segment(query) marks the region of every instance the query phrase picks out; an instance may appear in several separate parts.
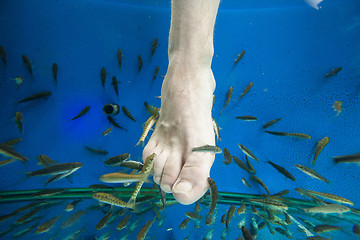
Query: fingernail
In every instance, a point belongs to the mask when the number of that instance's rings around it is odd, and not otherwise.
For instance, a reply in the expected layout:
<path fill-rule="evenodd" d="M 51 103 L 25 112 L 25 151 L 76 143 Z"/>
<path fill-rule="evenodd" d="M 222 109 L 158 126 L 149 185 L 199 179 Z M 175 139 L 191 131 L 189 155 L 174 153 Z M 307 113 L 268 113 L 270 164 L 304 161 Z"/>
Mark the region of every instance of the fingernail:
<path fill-rule="evenodd" d="M 173 193 L 182 193 L 186 194 L 188 193 L 192 190 L 193 186 L 190 182 L 186 181 L 181 181 L 183 182 L 180 182 L 173 187 Z"/>

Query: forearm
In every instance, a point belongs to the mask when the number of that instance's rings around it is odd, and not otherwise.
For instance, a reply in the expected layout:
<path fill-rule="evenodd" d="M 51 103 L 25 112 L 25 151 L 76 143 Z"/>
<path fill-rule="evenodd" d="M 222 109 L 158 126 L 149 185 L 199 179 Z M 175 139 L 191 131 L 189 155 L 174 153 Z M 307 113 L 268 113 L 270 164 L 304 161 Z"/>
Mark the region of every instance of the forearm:
<path fill-rule="evenodd" d="M 213 38 L 214 26 L 219 4 L 219 0 L 172 0 L 171 24 L 169 38 L 169 47 L 168 51 L 169 57 L 169 62 L 171 63 L 175 61 L 185 61 L 191 64 L 210 66 L 214 50 L 213 47 Z"/>

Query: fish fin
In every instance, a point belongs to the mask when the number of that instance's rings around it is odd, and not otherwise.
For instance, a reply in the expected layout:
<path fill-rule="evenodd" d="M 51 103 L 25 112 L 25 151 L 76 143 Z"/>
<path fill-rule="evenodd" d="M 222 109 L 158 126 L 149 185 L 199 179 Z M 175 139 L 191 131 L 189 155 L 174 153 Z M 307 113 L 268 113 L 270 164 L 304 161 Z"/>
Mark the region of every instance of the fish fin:
<path fill-rule="evenodd" d="M 140 145 L 141 144 L 143 148 L 144 146 L 144 141 L 140 140 L 139 140 L 135 146 L 136 147 Z"/>
<path fill-rule="evenodd" d="M 339 217 L 342 218 L 343 218 L 343 214 L 342 213 L 338 213 Z"/>
<path fill-rule="evenodd" d="M 324 0 L 305 0 L 306 3 L 313 8 L 317 10 L 321 9 L 320 8 L 318 5 Z"/>
<path fill-rule="evenodd" d="M 73 180 L 71 176 L 66 176 L 68 177 L 65 177 L 69 183 L 73 184 Z"/>

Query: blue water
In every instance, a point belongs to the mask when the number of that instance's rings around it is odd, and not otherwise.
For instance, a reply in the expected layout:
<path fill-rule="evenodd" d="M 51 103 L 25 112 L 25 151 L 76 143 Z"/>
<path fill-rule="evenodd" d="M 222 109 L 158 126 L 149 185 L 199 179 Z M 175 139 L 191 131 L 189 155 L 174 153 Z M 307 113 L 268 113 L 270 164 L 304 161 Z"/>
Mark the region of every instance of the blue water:
<path fill-rule="evenodd" d="M 47 187 L 54 188 L 63 187 L 67 188 L 86 187 L 100 182 L 97 177 L 114 170 L 103 166 L 102 158 L 88 152 L 83 145 L 106 150 L 113 156 L 126 152 L 135 160 L 141 160 L 142 147 L 134 147 L 142 132 L 141 125 L 149 116 L 144 107 L 144 100 L 158 108 L 162 79 L 167 67 L 167 45 L 170 22 L 170 1 L 98 1 L 71 0 L 0 1 L 0 45 L 5 48 L 8 60 L 7 67 L 0 63 L 0 101 L 3 106 L 0 111 L 1 143 L 19 137 L 24 138 L 14 149 L 31 159 L 25 165 L 18 161 L 0 168 L 1 191 L 45 188 L 45 177 L 26 178 L 26 172 L 38 169 L 36 155 L 44 154 L 61 163 L 80 161 L 85 165 L 73 175 L 73 185 L 65 180 L 52 183 Z M 293 189 L 297 187 L 337 194 L 353 201 L 356 207 L 360 206 L 359 181 L 359 166 L 349 164 L 335 165 L 330 157 L 358 153 L 360 148 L 360 2 L 355 0 L 324 0 L 319 11 L 308 6 L 302 1 L 222 1 L 215 26 L 214 43 L 215 51 L 212 66 L 217 83 L 213 116 L 221 127 L 221 148 L 227 147 L 234 156 L 245 157 L 236 144 L 244 144 L 261 160 L 253 163 L 259 177 L 264 181 L 272 194 L 288 188 L 290 197 L 303 198 Z M 41 223 L 62 213 L 61 219 L 50 232 L 36 237 L 40 239 L 48 239 L 55 234 L 60 239 L 86 225 L 85 240 L 113 229 L 111 239 L 119 239 L 125 232 L 116 232 L 117 219 L 112 226 L 96 231 L 95 226 L 104 214 L 99 211 L 91 211 L 70 229 L 60 230 L 59 226 L 71 213 L 63 212 L 64 205 L 41 212 Z M 162 226 L 153 225 L 147 239 L 182 239 L 191 232 L 191 239 L 202 239 L 209 228 L 201 221 L 201 229 L 195 229 L 192 221 L 185 230 L 178 229 L 185 212 L 194 210 L 194 205 L 169 207 L 163 213 L 166 217 Z M 264 190 L 248 178 L 248 174 L 233 163 L 225 167 L 222 155 L 217 155 L 211 174 L 220 191 L 263 194 Z M 111 126 L 101 109 L 106 103 L 116 103 L 129 109 L 138 122 L 132 122 L 121 113 L 115 118 L 128 132 L 117 129 L 104 138 L 101 133 Z M 330 180 L 330 185 L 311 178 L 296 169 L 295 164 L 310 166 L 316 143 L 325 136 L 330 137 L 330 142 L 319 156 L 315 170 Z M 281 121 L 268 130 L 306 133 L 312 136 L 311 140 L 278 137 L 264 133 L 262 127 L 265 122 L 282 117 Z M 250 82 L 255 83 L 251 91 L 240 100 L 229 104 L 220 116 L 226 93 L 230 86 L 234 88 L 233 97 L 238 97 Z M 19 104 L 15 102 L 35 93 L 46 90 L 53 93 L 48 99 Z M 296 178 L 295 182 L 288 180 L 267 164 L 268 159 L 287 168 Z M 219 206 L 213 239 L 219 239 L 225 226 L 219 223 L 219 219 L 229 206 Z M 154 216 L 153 211 L 133 218 L 142 220 L 129 239 L 134 239 L 139 229 Z M 13 118 L 18 110 L 24 115 L 24 132 L 21 136 Z M 233 219 L 227 240 L 242 236 L 236 225 L 240 218 Z M 27 203 L 6 203 L 1 206 L 1 216 Z M 258 239 L 285 239 L 280 234 L 272 235 L 265 229 L 258 232 Z M 21 58 L 24 53 L 32 60 L 34 76 L 30 75 Z M 90 112 L 75 121 L 68 121 L 87 105 L 91 106 Z M 110 83 L 113 75 L 121 82 L 118 98 Z M 332 239 L 356 239 L 355 234 L 332 233 Z M 100 70 L 104 66 L 108 72 L 105 91 L 101 85 Z M 338 117 L 332 107 L 335 101 L 343 101 L 343 110 Z M 58 84 L 53 81 L 51 67 L 55 61 L 58 65 Z M 243 115 L 257 116 L 256 122 L 245 122 L 234 118 Z M 75 210 L 81 210 L 97 201 L 84 199 Z M 332 69 L 341 66 L 342 70 L 334 77 L 323 79 Z M 295 239 L 304 239 L 305 235 L 297 231 L 293 224 L 290 228 Z M 243 50 L 247 51 L 244 57 L 232 70 L 234 59 Z M 151 58 L 151 44 L 155 37 L 159 39 L 159 46 Z M 119 47 L 123 52 L 123 66 L 119 68 L 116 55 Z M 18 89 L 13 80 L 18 75 L 24 76 L 24 82 Z M 140 53 L 144 60 L 143 69 L 138 73 L 137 57 Z M 5 230 L 17 217 L 0 224 L 0 231 Z M 157 80 L 152 81 L 155 66 L 161 66 Z M 242 176 L 247 178 L 252 186 L 249 190 L 241 181 Z M 352 224 L 346 223 L 346 232 L 350 233 Z M 34 239 L 32 232 L 22 239 Z M 204 207 L 201 214 L 206 215 L 208 208 Z M 12 238 L 10 233 L 4 239 Z"/>

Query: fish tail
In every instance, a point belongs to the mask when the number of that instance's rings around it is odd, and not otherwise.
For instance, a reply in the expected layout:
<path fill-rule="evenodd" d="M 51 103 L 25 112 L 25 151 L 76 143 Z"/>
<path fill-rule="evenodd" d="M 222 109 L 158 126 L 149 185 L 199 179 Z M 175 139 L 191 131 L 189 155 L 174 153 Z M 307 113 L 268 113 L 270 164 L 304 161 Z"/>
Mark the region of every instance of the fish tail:
<path fill-rule="evenodd" d="M 150 179 L 149 178 L 150 174 L 151 176 L 151 172 L 149 172 L 144 174 L 143 175 L 143 176 L 141 180 L 142 181 L 147 183 L 151 183 L 154 182 Z"/>
<path fill-rule="evenodd" d="M 135 199 L 130 198 L 128 202 L 125 207 L 126 208 L 134 209 L 135 207 Z"/>
<path fill-rule="evenodd" d="M 136 147 L 140 145 L 141 144 L 143 148 L 144 146 L 144 141 L 143 140 L 139 140 L 135 146 Z"/>

